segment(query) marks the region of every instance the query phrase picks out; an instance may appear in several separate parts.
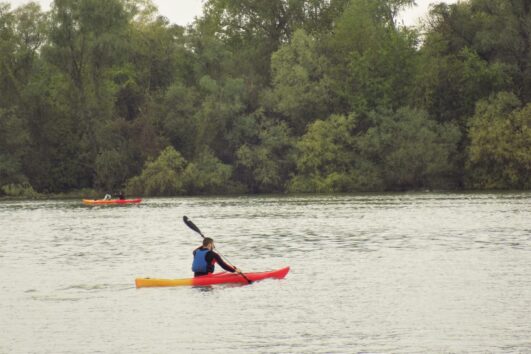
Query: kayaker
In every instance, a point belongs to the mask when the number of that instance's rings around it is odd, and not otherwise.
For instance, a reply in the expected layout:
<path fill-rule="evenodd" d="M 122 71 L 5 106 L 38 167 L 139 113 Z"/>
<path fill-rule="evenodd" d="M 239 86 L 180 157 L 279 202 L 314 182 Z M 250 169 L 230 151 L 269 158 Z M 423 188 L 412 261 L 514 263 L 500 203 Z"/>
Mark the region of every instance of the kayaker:
<path fill-rule="evenodd" d="M 118 196 L 119 200 L 125 200 L 125 196 L 123 192 L 121 191 L 120 191 Z"/>
<path fill-rule="evenodd" d="M 110 200 L 112 198 L 110 194 L 107 194 L 105 195 L 103 200 Z"/>
<path fill-rule="evenodd" d="M 213 251 L 214 247 L 214 243 L 213 239 L 207 237 L 203 239 L 203 244 L 199 247 L 193 251 L 194 259 L 193 258 L 192 270 L 194 273 L 194 277 L 205 275 L 209 274 L 214 272 L 215 263 L 217 263 L 225 270 L 229 272 L 242 272 L 236 267 L 234 267 L 226 263 L 217 253 Z"/>

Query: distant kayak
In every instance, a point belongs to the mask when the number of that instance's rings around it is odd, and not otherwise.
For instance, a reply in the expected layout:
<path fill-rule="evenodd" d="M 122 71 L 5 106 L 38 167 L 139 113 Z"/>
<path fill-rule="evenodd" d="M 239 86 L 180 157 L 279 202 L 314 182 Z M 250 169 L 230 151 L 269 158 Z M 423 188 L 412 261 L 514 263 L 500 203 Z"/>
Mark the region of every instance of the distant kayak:
<path fill-rule="evenodd" d="M 83 203 L 89 205 L 97 205 L 118 204 L 135 204 L 139 203 L 143 200 L 139 198 L 137 199 L 122 199 L 124 200 L 116 199 L 112 199 L 108 200 L 102 199 L 97 200 L 87 199 L 83 199 Z"/>
<path fill-rule="evenodd" d="M 147 287 L 161 287 L 184 286 L 205 286 L 218 284 L 235 283 L 248 284 L 247 280 L 241 275 L 237 273 L 221 272 L 192 278 L 178 279 L 167 279 L 145 278 L 139 278 L 135 279 L 136 288 Z M 282 279 L 286 276 L 290 269 L 288 266 L 277 270 L 267 271 L 264 272 L 244 273 L 247 278 L 253 282 L 269 278 L 278 279 Z"/>

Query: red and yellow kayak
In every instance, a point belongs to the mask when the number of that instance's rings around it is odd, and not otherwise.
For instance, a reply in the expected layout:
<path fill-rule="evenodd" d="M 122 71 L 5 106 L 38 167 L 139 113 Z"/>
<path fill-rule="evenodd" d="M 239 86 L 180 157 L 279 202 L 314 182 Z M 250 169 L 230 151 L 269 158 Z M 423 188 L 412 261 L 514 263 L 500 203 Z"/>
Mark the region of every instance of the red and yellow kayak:
<path fill-rule="evenodd" d="M 240 274 L 227 272 L 222 272 L 193 278 L 177 279 L 166 279 L 144 278 L 136 278 L 135 283 L 137 288 L 146 287 L 159 287 L 182 286 L 206 286 L 218 284 L 237 283 L 248 284 L 247 280 Z M 269 278 L 282 279 L 286 276 L 290 269 L 289 267 L 264 272 L 244 273 L 247 278 L 253 282 Z"/>
<path fill-rule="evenodd" d="M 89 205 L 99 205 L 120 204 L 135 204 L 139 203 L 143 200 L 139 198 L 135 199 L 122 199 L 124 200 L 116 199 L 111 199 L 107 200 L 103 199 L 96 200 L 88 199 L 83 199 L 83 203 Z"/>

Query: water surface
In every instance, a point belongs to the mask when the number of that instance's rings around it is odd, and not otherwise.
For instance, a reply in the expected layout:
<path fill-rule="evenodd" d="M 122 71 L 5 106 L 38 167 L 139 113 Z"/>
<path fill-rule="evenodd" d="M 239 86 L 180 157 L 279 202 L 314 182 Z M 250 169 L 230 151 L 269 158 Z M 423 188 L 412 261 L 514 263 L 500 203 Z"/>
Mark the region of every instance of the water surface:
<path fill-rule="evenodd" d="M 78 201 L 0 201 L 0 353 L 174 353 L 183 352 L 246 353 L 300 353 L 531 352 L 531 193 L 473 194 L 415 193 L 382 195 L 237 197 L 147 199 L 139 206 L 84 206 Z M 267 280 L 247 286 L 218 286 L 204 289 L 187 287 L 144 289 L 134 288 L 134 277 L 190 277 L 191 253 L 202 239 L 184 225 L 181 216 L 188 215 L 206 235 L 214 238 L 220 251 L 245 272 L 292 266 L 286 280 Z"/>

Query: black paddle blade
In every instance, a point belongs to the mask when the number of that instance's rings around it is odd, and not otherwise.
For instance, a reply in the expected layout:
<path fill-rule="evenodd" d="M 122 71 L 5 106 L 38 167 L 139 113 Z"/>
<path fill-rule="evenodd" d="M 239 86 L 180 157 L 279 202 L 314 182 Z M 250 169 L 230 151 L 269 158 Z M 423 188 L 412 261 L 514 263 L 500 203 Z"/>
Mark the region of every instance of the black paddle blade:
<path fill-rule="evenodd" d="M 186 225 L 193 230 L 198 233 L 203 237 L 204 237 L 202 233 L 198 227 L 190 220 L 189 220 L 187 216 L 183 216 L 183 220 Z"/>
<path fill-rule="evenodd" d="M 248 283 L 248 284 L 252 284 L 254 282 L 252 281 L 245 276 L 244 273 L 240 273 Z"/>

